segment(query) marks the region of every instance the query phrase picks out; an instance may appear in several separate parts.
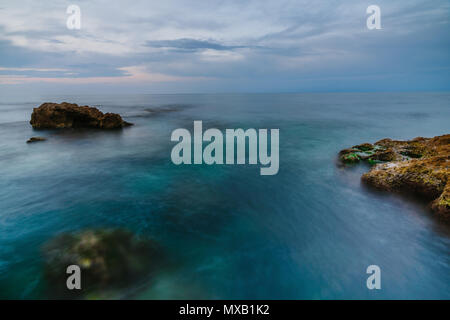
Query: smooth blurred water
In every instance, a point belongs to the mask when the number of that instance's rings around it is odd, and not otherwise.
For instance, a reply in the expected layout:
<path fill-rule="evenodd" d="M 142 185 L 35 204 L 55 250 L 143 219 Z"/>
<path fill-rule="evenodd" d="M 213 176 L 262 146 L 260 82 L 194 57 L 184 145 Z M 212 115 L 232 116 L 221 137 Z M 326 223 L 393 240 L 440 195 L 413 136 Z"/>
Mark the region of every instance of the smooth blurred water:
<path fill-rule="evenodd" d="M 399 298 L 450 299 L 450 229 L 436 221 L 422 201 L 371 191 L 360 184 L 360 175 L 369 168 L 362 165 L 347 169 L 336 166 L 336 155 L 340 149 L 365 142 L 374 142 L 382 138 L 406 139 L 449 133 L 450 93 L 340 93 L 333 94 L 120 95 L 80 96 L 0 97 L 0 298 L 48 298 L 45 280 L 42 276 L 42 244 L 59 233 L 95 227 L 124 227 L 158 240 L 172 263 L 145 282 L 116 293 L 116 297 L 148 299 L 196 298 L 259 299 L 362 299 Z M 260 176 L 259 165 L 172 165 L 170 158 L 172 129 L 181 128 L 192 129 L 194 120 L 203 120 L 203 128 L 280 128 L 280 171 L 276 176 Z M 60 130 L 33 131 L 28 122 L 33 108 L 46 101 L 66 101 L 97 106 L 103 111 L 117 112 L 136 125 L 120 131 Z M 366 268 L 372 264 L 381 266 L 382 290 L 368 290 Z M 28 138 L 36 135 L 48 137 L 48 141 L 31 144 L 24 143 Z M 153 113 L 144 109 L 169 108 L 178 111 Z"/>

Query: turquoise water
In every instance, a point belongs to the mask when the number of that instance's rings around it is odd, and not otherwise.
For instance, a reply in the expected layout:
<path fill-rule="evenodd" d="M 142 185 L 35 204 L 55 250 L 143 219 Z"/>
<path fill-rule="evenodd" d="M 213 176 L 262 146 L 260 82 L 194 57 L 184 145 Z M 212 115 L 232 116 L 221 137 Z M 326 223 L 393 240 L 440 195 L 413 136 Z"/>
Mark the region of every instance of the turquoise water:
<path fill-rule="evenodd" d="M 364 142 L 373 142 L 382 138 L 408 139 L 418 136 L 433 136 L 449 133 L 450 93 L 402 93 L 319 94 L 134 95 L 11 97 L 0 97 L 0 298 L 39 299 L 48 297 L 45 279 L 42 275 L 42 244 L 60 233 L 95 227 L 124 227 L 157 240 L 163 247 L 171 263 L 148 279 L 113 293 L 111 297 L 146 299 L 212 298 L 241 299 L 417 299 L 450 299 L 450 230 L 433 218 L 422 201 L 371 191 L 360 184 L 360 175 L 368 168 L 361 166 L 343 170 L 335 164 L 338 150 Z M 192 130 L 194 120 L 203 120 L 203 128 L 280 128 L 280 170 L 276 176 L 260 176 L 259 165 L 188 165 L 176 166 L 171 163 L 171 132 L 178 127 Z M 66 101 L 97 106 L 103 111 L 117 112 L 136 125 L 120 131 L 72 130 L 35 132 L 28 123 L 32 109 L 45 101 Z M 366 268 L 373 263 L 381 267 L 382 290 L 368 290 Z M 36 135 L 48 137 L 48 141 L 31 144 L 24 143 L 28 138 Z M 176 110 L 171 112 L 147 112 L 148 108 Z"/>

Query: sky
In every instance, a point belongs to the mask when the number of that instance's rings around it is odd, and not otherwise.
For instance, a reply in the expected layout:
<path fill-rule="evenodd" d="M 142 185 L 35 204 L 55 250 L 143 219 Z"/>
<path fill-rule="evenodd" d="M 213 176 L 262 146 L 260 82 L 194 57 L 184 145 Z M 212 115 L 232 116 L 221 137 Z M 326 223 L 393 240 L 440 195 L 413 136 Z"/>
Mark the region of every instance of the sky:
<path fill-rule="evenodd" d="M 200 93 L 229 92 L 307 92 L 368 91 L 450 91 L 450 0 L 372 0 L 368 1 L 340 0 L 247 0 L 193 0 L 109 1 L 97 0 L 49 1 L 1 0 L 0 5 L 0 93 L 29 91 L 58 93 Z M 368 30 L 366 8 L 371 5 L 378 5 L 381 13 L 381 29 Z M 66 11 L 69 5 L 78 5 L 81 12 L 81 29 L 68 29 L 66 23 L 70 15 Z"/>

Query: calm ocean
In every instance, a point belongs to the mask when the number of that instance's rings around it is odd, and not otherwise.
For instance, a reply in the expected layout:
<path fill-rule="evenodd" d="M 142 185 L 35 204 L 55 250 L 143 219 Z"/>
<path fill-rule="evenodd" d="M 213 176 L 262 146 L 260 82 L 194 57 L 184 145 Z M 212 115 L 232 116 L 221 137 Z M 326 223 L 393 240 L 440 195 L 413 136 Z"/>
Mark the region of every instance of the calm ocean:
<path fill-rule="evenodd" d="M 382 138 L 409 139 L 419 136 L 428 137 L 450 133 L 450 93 L 331 93 L 327 94 L 217 94 L 167 95 L 96 95 L 21 97 L 0 97 L 0 298 L 48 298 L 42 267 L 42 244 L 60 233 L 103 227 L 123 227 L 152 238 L 160 243 L 172 263 L 144 281 L 114 293 L 112 297 L 147 299 L 381 299 L 399 298 L 450 299 L 450 230 L 433 219 L 424 202 L 399 196 L 374 192 L 360 184 L 360 175 L 369 168 L 362 165 L 344 170 L 336 165 L 337 152 L 341 149 L 365 142 L 374 142 Z M 169 155 L 174 144 L 170 139 L 171 132 L 178 127 L 192 130 L 193 120 L 203 120 L 203 128 L 280 128 L 280 169 L 276 176 L 260 176 L 259 165 L 173 165 Z M 119 113 L 135 126 L 116 131 L 76 130 L 51 130 L 35 132 L 28 123 L 33 108 L 46 101 L 59 102 L 65 101 L 95 106 L 103 111 Z M 368 290 L 366 268 L 373 264 L 380 266 L 382 275 L 382 290 Z M 31 144 L 24 143 L 30 136 L 46 136 L 48 141 Z"/>

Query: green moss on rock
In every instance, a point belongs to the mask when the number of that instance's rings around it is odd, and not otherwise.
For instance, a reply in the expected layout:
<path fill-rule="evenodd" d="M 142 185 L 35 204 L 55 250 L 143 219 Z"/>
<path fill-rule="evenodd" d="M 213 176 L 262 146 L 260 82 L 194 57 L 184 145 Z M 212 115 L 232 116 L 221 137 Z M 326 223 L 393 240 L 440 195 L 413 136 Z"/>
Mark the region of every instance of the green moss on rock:
<path fill-rule="evenodd" d="M 360 157 L 355 153 L 351 153 L 349 154 L 343 155 L 341 158 L 343 162 L 348 163 L 356 163 L 360 161 Z"/>
<path fill-rule="evenodd" d="M 368 143 L 364 143 L 353 147 L 355 149 L 357 149 L 363 151 L 369 151 L 373 149 L 375 147 L 372 144 Z"/>

